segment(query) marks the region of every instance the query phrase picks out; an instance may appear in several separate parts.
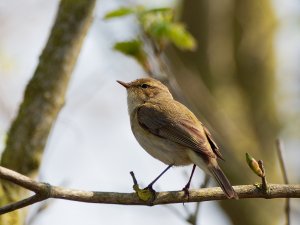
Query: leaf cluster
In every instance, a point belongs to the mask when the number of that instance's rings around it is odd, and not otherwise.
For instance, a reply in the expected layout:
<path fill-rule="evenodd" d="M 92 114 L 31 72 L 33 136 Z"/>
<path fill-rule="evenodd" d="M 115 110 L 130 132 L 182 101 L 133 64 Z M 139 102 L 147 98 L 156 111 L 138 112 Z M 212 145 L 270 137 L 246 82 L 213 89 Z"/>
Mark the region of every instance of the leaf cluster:
<path fill-rule="evenodd" d="M 174 11 L 170 8 L 160 8 L 146 9 L 140 6 L 130 8 L 126 7 L 122 7 L 115 10 L 109 12 L 105 15 L 104 19 L 108 20 L 109 19 L 120 18 L 126 16 L 132 15 L 136 17 L 139 23 L 142 33 L 146 35 L 155 45 L 157 52 L 162 52 L 168 44 L 172 43 L 177 47 L 182 50 L 196 50 L 196 42 L 192 35 L 187 31 L 184 25 L 174 20 Z M 147 57 L 143 40 L 140 35 L 129 41 L 118 42 L 114 45 L 114 49 L 124 54 L 134 58 L 145 68 L 148 66 Z"/>

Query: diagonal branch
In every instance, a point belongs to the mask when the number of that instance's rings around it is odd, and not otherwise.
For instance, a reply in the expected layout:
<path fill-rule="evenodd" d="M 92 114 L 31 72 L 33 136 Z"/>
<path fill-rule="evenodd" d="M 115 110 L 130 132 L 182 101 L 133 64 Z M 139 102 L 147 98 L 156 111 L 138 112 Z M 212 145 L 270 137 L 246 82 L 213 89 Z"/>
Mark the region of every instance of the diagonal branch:
<path fill-rule="evenodd" d="M 35 192 L 35 195 L 26 199 L 22 200 L 0 208 L 0 215 L 44 200 L 50 198 L 62 199 L 82 202 L 91 203 L 113 204 L 128 205 L 148 205 L 148 203 L 140 200 L 135 193 L 102 192 L 92 191 L 85 191 L 49 185 L 50 184 L 35 181 L 30 178 L 9 169 L 0 166 L 0 178 Z M 289 185 L 273 184 L 268 184 L 269 190 L 268 194 L 252 185 L 245 185 L 235 186 L 235 189 L 238 194 L 240 199 L 253 198 L 264 198 L 268 199 L 275 198 L 300 198 L 300 184 Z M 226 200 L 226 197 L 220 188 L 205 188 L 197 190 L 190 190 L 189 202 L 196 202 L 218 200 Z M 167 192 L 158 192 L 156 198 L 153 203 L 153 205 L 157 205 L 177 203 L 187 202 L 187 199 L 183 191 L 171 191 Z"/>
<path fill-rule="evenodd" d="M 44 200 L 47 198 L 42 198 L 42 197 L 38 195 L 34 195 L 32 196 L 31 196 L 22 200 L 6 205 L 0 208 L 0 215 L 3 214 L 14 211 L 15 210 L 20 209 L 33 204 Z"/>

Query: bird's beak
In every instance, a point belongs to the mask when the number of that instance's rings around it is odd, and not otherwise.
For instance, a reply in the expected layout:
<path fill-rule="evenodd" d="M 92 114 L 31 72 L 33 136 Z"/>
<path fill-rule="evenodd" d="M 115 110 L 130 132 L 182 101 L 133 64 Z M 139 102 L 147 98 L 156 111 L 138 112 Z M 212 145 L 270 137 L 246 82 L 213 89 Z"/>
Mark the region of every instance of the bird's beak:
<path fill-rule="evenodd" d="M 122 81 L 117 80 L 117 82 L 126 88 L 126 89 L 130 87 L 130 84 L 128 83 L 126 83 Z"/>

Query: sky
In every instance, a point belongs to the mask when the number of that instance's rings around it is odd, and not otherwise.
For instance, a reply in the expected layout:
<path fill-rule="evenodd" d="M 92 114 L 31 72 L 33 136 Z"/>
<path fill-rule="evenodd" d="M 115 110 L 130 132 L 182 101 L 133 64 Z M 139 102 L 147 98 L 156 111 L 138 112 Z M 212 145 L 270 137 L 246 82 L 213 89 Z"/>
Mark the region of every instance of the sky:
<path fill-rule="evenodd" d="M 115 80 L 129 81 L 144 76 L 143 70 L 135 61 L 112 50 L 112 46 L 116 41 L 127 40 L 134 37 L 136 31 L 133 18 L 129 17 L 121 20 L 105 21 L 101 20 L 105 13 L 116 8 L 120 5 L 121 0 L 101 0 L 96 7 L 94 21 L 87 35 L 69 86 L 65 105 L 60 114 L 52 130 L 43 158 L 39 179 L 49 183 L 84 190 L 105 191 L 132 192 L 132 182 L 129 172 L 134 171 L 141 185 L 146 185 L 164 169 L 165 165 L 154 159 L 145 153 L 135 140 L 130 129 L 126 100 L 126 91 Z M 48 37 L 57 9 L 58 1 L 36 0 L 19 1 L 15 0 L 1 0 L 0 5 L 0 18 L 1 24 L 0 47 L 0 137 L 4 141 L 6 131 L 18 108 L 26 84 L 31 77 L 38 62 L 38 58 Z M 155 223 L 181 225 L 187 223 L 166 206 L 157 206 L 153 207 L 88 204 L 59 200 L 49 201 L 47 209 L 38 215 L 31 223 L 45 225 L 52 224 L 95 225 L 100 223 L 108 225 L 119 224 L 136 224 L 151 225 Z M 279 110 L 284 114 L 297 113 L 300 109 L 294 106 L 292 112 L 286 108 L 300 104 L 295 96 L 299 96 L 299 77 L 300 35 L 299 26 L 300 4 L 295 0 L 282 1 L 277 0 L 273 3 L 280 21 L 275 43 L 279 61 L 277 72 L 278 79 L 284 83 L 277 97 L 291 96 L 290 101 Z M 156 190 L 180 190 L 185 184 L 191 167 L 171 169 L 155 186 Z M 199 224 L 229 224 L 226 217 L 214 202 L 201 203 L 200 219 Z M 289 151 L 286 157 L 293 162 L 289 167 L 291 171 L 297 171 L 298 159 L 296 151 Z M 157 1 L 137 1 L 151 6 L 167 6 L 175 3 L 169 0 Z M 192 185 L 196 187 L 200 184 L 203 178 L 203 174 L 200 170 L 196 170 L 196 175 Z M 299 144 L 296 138 L 290 138 L 286 145 L 288 149 L 294 149 Z M 193 209 L 193 204 L 188 205 L 177 204 L 175 207 L 185 216 L 184 206 L 189 210 Z M 37 205 L 30 208 L 30 215 L 34 215 Z M 285 132 L 289 134 L 291 128 L 287 128 Z M 4 143 L 0 142 L 0 150 Z"/>

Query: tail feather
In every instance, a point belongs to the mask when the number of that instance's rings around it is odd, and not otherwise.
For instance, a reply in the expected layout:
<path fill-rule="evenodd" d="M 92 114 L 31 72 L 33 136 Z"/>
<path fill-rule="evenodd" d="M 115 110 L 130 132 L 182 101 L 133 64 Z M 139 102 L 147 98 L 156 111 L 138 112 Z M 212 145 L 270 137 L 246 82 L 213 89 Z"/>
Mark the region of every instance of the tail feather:
<path fill-rule="evenodd" d="M 209 170 L 216 180 L 228 198 L 231 199 L 231 198 L 238 199 L 238 195 L 237 194 L 233 188 L 229 181 L 221 169 L 218 165 L 211 165 L 213 166 L 209 166 Z"/>
<path fill-rule="evenodd" d="M 231 199 L 231 198 L 238 199 L 238 195 L 237 194 L 234 190 L 232 186 L 227 178 L 219 166 L 216 160 L 211 158 L 207 160 L 204 161 L 202 157 L 200 155 L 193 151 L 189 151 L 188 153 L 190 158 L 192 162 L 202 169 L 207 173 L 213 176 L 220 186 L 228 198 Z"/>

